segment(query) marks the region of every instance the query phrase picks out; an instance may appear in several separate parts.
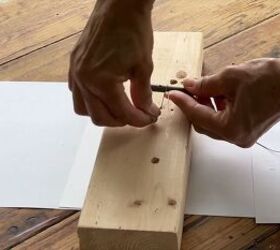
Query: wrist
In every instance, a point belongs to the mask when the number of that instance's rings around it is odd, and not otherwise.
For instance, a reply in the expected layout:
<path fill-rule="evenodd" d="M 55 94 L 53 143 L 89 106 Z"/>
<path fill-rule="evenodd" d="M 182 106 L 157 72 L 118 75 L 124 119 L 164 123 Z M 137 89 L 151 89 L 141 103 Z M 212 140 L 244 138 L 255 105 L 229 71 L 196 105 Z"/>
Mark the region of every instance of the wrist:
<path fill-rule="evenodd" d="M 279 119 L 280 117 L 280 59 L 278 58 L 271 58 L 268 63 L 268 67 L 270 72 L 271 72 L 270 79 L 269 77 L 268 82 L 270 82 L 271 86 L 270 85 L 271 91 L 271 97 L 274 101 L 276 105 L 276 109 L 275 112 Z"/>
<path fill-rule="evenodd" d="M 95 7 L 95 9 L 98 9 L 99 11 L 112 12 L 116 12 L 129 13 L 129 11 L 146 12 L 151 12 L 153 7 L 153 4 L 155 0 L 97 0 Z"/>

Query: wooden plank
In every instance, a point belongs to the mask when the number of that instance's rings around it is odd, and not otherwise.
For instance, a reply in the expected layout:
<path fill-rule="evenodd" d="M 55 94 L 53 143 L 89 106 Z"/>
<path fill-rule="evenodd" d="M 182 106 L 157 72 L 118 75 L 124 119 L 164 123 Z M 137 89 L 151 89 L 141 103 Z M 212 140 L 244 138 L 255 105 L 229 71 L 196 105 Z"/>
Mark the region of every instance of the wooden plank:
<path fill-rule="evenodd" d="M 191 249 L 196 250 L 212 249 L 210 250 L 222 249 L 227 250 L 246 249 L 250 247 L 254 244 L 254 240 L 264 235 L 269 235 L 274 232 L 278 229 L 279 231 L 280 225 L 256 225 L 254 219 L 229 218 L 217 217 L 209 217 L 203 219 L 194 226 L 189 228 L 187 232 L 183 234 L 182 243 L 182 250 L 187 250 Z"/>
<path fill-rule="evenodd" d="M 18 57 L 66 37 L 82 30 L 86 23 L 93 7 L 94 2 L 91 0 L 76 1 L 72 0 L 51 1 L 47 0 L 34 1 L 16 0 L 0 1 L 0 38 L 1 36 L 0 45 L 1 49 L 0 56 L 0 64 Z"/>
<path fill-rule="evenodd" d="M 12 61 L 4 65 L 0 66 L 0 80 L 19 80 L 50 81 L 67 81 L 69 62 L 70 52 L 78 38 L 78 35 L 64 40 L 58 43 L 53 44 L 45 48 L 32 53 L 18 60 Z"/>
<path fill-rule="evenodd" d="M 75 34 L 81 31 L 85 25 L 92 9 L 95 1 L 89 0 L 80 1 L 70 0 L 51 1 L 47 0 L 34 1 L 16 0 L 0 1 L 0 48 L 0 65 L 8 61 L 22 56 L 26 54 Z M 191 0 L 187 2 L 184 0 L 156 0 L 153 15 L 154 28 L 157 30 L 172 31 L 200 31 L 204 33 L 206 47 L 236 33 L 253 26 L 257 23 L 279 13 L 280 2 L 273 0 L 257 0 L 253 1 L 249 0 L 200 0 L 202 1 Z"/>
<path fill-rule="evenodd" d="M 8 209 L 0 208 L 0 249 L 7 249 L 21 242 L 34 235 L 38 232 L 43 230 L 50 226 L 55 224 L 74 213 L 70 211 L 40 209 Z"/>
<path fill-rule="evenodd" d="M 162 0 L 162 4 L 157 6 L 154 11 L 154 29 L 161 31 L 196 31 L 203 32 L 204 36 L 204 43 L 206 47 L 210 46 L 241 31 L 249 28 L 271 17 L 280 13 L 280 2 L 273 0 L 229 0 L 225 1 L 221 0 L 202 0 L 198 1 L 194 0 L 176 0 L 170 1 L 166 0 Z"/>
<path fill-rule="evenodd" d="M 61 222 L 37 234 L 36 236 L 29 239 L 23 243 L 12 249 L 15 250 L 40 250 L 44 249 L 53 250 L 79 250 L 79 245 L 78 236 L 76 232 L 78 223 L 79 213 L 75 213 L 75 214 L 67 218 Z"/>
<path fill-rule="evenodd" d="M 189 164 L 189 159 L 186 148 L 191 149 L 188 145 L 189 125 L 181 112 L 172 103 L 163 105 L 161 116 L 156 124 L 143 129 L 139 129 L 131 127 L 117 128 L 107 128 L 104 133 L 97 157 L 93 174 L 79 222 L 79 233 L 81 249 L 131 249 L 140 250 L 145 249 L 178 250 L 180 247 L 185 205 L 186 189 Z M 177 33 L 165 32 L 163 33 L 155 33 L 155 44 L 154 55 L 155 69 L 151 82 L 162 83 L 169 83 L 171 78 L 174 78 L 178 70 L 185 70 L 192 76 L 200 76 L 202 64 L 202 33 Z M 163 94 L 157 94 L 153 97 L 160 104 Z"/>
<path fill-rule="evenodd" d="M 273 232 L 275 233 L 268 235 L 264 235 L 267 237 L 260 237 L 256 239 L 254 244 L 252 250 L 254 249 L 269 250 L 279 250 L 280 248 L 280 229 L 277 230 L 279 231 Z"/>
<path fill-rule="evenodd" d="M 235 36 L 209 48 L 205 53 L 205 57 L 206 59 L 204 65 L 205 74 L 212 74 L 220 70 L 227 65 L 234 63 L 238 64 L 244 61 L 256 58 L 267 57 L 280 57 L 280 35 L 279 31 L 280 23 L 280 16 L 277 16 L 262 23 L 251 29 L 249 29 Z"/>

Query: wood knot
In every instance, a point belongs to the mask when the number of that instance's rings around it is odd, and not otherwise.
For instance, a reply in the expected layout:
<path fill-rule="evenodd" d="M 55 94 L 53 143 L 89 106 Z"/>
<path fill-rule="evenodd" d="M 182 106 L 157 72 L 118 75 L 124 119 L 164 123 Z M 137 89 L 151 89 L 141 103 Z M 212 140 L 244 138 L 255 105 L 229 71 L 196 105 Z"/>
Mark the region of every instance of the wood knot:
<path fill-rule="evenodd" d="M 178 83 L 179 82 L 175 79 L 171 79 L 170 82 L 171 85 L 174 85 Z"/>
<path fill-rule="evenodd" d="M 176 77 L 179 79 L 183 79 L 187 77 L 187 73 L 185 71 L 181 70 L 176 73 Z"/>
<path fill-rule="evenodd" d="M 152 163 L 155 164 L 159 163 L 160 161 L 161 160 L 157 157 L 153 157 L 151 160 Z"/>
<path fill-rule="evenodd" d="M 36 217 L 30 217 L 26 219 L 26 223 L 30 225 L 36 225 L 38 222 L 38 218 Z"/>
<path fill-rule="evenodd" d="M 176 206 L 177 202 L 176 200 L 172 199 L 169 198 L 168 201 L 168 205 L 171 206 Z"/>
<path fill-rule="evenodd" d="M 133 204 L 133 205 L 138 207 L 142 205 L 143 203 L 143 201 L 141 200 L 135 200 Z"/>
<path fill-rule="evenodd" d="M 16 226 L 11 226 L 8 230 L 9 233 L 13 235 L 15 235 L 19 232 L 19 228 Z"/>

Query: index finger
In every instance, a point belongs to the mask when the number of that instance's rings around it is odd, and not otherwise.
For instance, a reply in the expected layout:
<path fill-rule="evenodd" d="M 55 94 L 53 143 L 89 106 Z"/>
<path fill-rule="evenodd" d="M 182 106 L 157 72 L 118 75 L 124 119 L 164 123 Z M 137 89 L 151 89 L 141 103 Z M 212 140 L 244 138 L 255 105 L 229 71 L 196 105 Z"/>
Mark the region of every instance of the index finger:
<path fill-rule="evenodd" d="M 109 111 L 111 115 L 112 115 L 119 121 L 126 124 L 138 127 L 143 127 L 152 123 L 156 121 L 157 117 L 148 114 L 133 105 L 125 93 L 124 88 L 122 83 L 107 83 L 107 84 L 103 82 L 103 85 L 98 89 L 98 93 L 95 93 L 94 90 L 88 89 L 89 93 L 87 93 L 88 97 L 87 99 L 88 103 L 88 108 L 94 110 L 93 104 L 91 103 L 90 98 L 91 94 L 95 95 L 99 98 Z"/>

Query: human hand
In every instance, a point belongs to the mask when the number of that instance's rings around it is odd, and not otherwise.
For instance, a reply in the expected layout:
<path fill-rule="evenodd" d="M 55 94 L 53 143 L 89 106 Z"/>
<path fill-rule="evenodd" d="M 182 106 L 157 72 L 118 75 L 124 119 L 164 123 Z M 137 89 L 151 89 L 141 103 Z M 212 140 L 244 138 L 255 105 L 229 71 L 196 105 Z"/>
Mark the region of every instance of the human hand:
<path fill-rule="evenodd" d="M 216 139 L 221 139 L 242 147 L 249 147 L 253 145 L 261 135 L 280 119 L 280 59 L 273 59 L 266 58 L 262 59 L 257 59 L 238 65 L 229 66 L 219 73 L 209 76 L 204 77 L 200 80 L 188 79 L 184 80 L 184 85 L 187 90 L 199 98 L 204 98 L 214 97 L 217 108 L 217 113 L 213 108 L 208 105 L 204 105 L 193 98 L 177 91 L 173 91 L 169 93 L 169 98 L 177 105 L 178 105 L 192 123 L 197 131 Z"/>
<path fill-rule="evenodd" d="M 136 0 L 98 0 L 91 17 L 80 39 L 71 55 L 69 75 L 69 87 L 73 94 L 74 108 L 76 113 L 83 115 L 89 115 L 94 123 L 101 126 L 119 126 L 130 125 L 140 127 L 145 126 L 156 121 L 160 113 L 159 108 L 152 102 L 152 94 L 150 86 L 150 77 L 153 70 L 152 54 L 153 44 L 153 34 L 151 20 L 151 13 L 153 1 L 149 0 L 140 1 Z M 123 83 L 128 80 L 131 80 L 130 89 L 132 103 L 125 93 Z"/>

